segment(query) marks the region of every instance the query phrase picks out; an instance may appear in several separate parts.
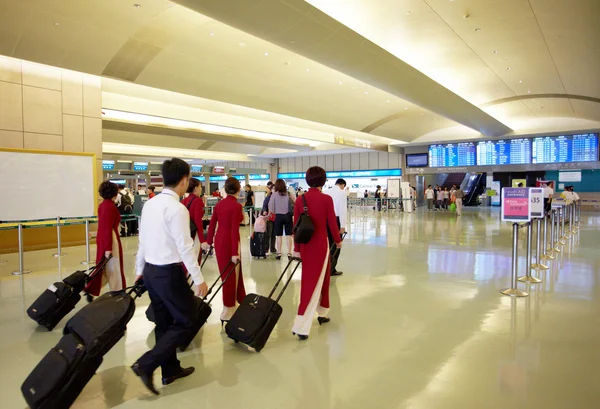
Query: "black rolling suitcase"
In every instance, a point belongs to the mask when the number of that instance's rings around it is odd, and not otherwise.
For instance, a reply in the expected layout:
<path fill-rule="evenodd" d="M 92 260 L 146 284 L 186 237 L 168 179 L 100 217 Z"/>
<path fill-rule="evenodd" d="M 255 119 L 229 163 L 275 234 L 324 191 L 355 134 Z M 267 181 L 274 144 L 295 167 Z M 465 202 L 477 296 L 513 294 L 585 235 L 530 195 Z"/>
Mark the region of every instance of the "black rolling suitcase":
<path fill-rule="evenodd" d="M 225 328 L 228 336 L 236 342 L 241 342 L 253 348 L 258 352 L 264 347 L 271 333 L 282 313 L 282 308 L 278 303 L 290 282 L 294 274 L 300 265 L 302 260 L 296 258 L 290 257 L 287 265 L 267 297 L 255 294 L 248 294 L 243 301 Z M 276 299 L 271 298 L 282 279 L 294 261 L 297 261 L 296 265 Z"/>
<path fill-rule="evenodd" d="M 203 299 L 199 297 L 195 297 L 196 305 L 196 317 L 194 321 L 194 325 L 187 339 L 183 344 L 179 346 L 179 351 L 185 351 L 193 341 L 196 336 L 204 324 L 205 324 L 212 312 L 211 303 L 224 284 L 235 271 L 240 262 L 234 264 L 231 261 L 222 273 L 209 288 L 207 295 Z M 220 282 L 219 286 L 212 295 L 210 299 L 206 300 L 206 297 L 213 292 L 214 287 Z M 221 275 L 225 275 L 225 279 L 221 280 Z"/>
<path fill-rule="evenodd" d="M 126 326 L 135 309 L 134 299 L 130 294 L 135 293 L 136 298 L 144 292 L 143 282 L 139 282 L 129 291 L 117 291 L 105 294 L 79 311 L 67 324 L 64 335 L 56 346 L 52 348 L 34 369 L 21 386 L 21 390 L 26 401 L 31 409 L 66 409 L 71 406 L 102 363 L 103 357 L 123 336 Z"/>
<path fill-rule="evenodd" d="M 261 258 L 266 259 L 266 254 L 268 250 L 267 241 L 267 237 L 266 233 L 254 232 L 250 240 L 250 250 L 252 257 L 257 258 Z"/>
<path fill-rule="evenodd" d="M 55 327 L 69 312 L 73 310 L 81 298 L 80 294 L 83 290 L 88 282 L 97 274 L 101 274 L 105 267 L 109 259 L 104 258 L 98 265 L 87 270 L 81 270 L 75 272 L 60 282 L 55 282 L 39 296 L 27 310 L 28 316 L 39 324 L 52 331 Z"/>

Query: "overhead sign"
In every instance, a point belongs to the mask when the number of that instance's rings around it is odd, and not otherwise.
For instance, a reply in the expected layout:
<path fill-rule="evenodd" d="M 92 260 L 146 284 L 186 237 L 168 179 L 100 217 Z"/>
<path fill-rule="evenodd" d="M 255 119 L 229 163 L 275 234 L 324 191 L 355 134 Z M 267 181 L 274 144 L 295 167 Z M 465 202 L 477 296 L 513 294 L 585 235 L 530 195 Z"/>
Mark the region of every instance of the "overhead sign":
<path fill-rule="evenodd" d="M 559 172 L 559 182 L 581 182 L 582 178 L 582 174 L 580 170 L 575 172 Z"/>
<path fill-rule="evenodd" d="M 203 166 L 204 165 L 196 165 L 192 164 L 191 167 L 191 172 L 198 173 L 202 172 Z"/>
<path fill-rule="evenodd" d="M 526 188 L 504 188 L 502 191 L 502 221 L 515 222 L 526 222 L 531 220 L 530 207 L 530 189 Z"/>
<path fill-rule="evenodd" d="M 544 189 L 540 188 L 530 188 L 530 214 L 531 218 L 542 218 L 544 215 Z"/>
<path fill-rule="evenodd" d="M 340 178 L 365 177 L 371 178 L 382 177 L 398 177 L 402 176 L 402 169 L 382 169 L 380 170 L 363 170 L 341 171 L 334 171 L 326 172 L 327 178 Z M 302 173 L 279 173 L 277 178 L 286 179 L 304 179 L 306 175 L 303 171 Z"/>
<path fill-rule="evenodd" d="M 133 166 L 133 170 L 136 171 L 147 171 L 148 169 L 148 162 L 134 162 Z"/>
<path fill-rule="evenodd" d="M 225 173 L 225 168 L 221 166 L 214 166 L 212 170 L 212 173 L 217 174 L 221 174 Z"/>
<path fill-rule="evenodd" d="M 114 170 L 115 165 L 115 161 L 113 160 L 103 160 L 102 165 L 103 170 Z"/>

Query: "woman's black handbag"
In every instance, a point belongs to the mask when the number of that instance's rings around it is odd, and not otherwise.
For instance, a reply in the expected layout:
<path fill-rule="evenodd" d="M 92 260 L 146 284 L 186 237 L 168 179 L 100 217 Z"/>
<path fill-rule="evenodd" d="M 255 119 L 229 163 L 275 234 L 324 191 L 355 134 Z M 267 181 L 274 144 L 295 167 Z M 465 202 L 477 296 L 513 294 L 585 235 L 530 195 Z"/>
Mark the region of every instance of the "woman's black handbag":
<path fill-rule="evenodd" d="M 294 237 L 295 242 L 301 244 L 305 244 L 309 242 L 315 230 L 314 225 L 308 213 L 308 209 L 306 200 L 305 195 L 302 195 L 303 205 L 304 203 L 303 213 L 301 213 L 293 229 Z"/>

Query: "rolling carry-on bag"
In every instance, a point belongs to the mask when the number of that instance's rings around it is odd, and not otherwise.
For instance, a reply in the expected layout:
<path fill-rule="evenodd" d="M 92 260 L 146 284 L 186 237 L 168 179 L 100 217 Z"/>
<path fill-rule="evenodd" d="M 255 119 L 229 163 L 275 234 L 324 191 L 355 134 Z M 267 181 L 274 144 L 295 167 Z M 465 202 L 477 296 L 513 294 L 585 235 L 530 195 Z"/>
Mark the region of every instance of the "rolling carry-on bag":
<path fill-rule="evenodd" d="M 154 310 L 151 303 L 150 303 L 147 308 L 145 314 L 147 318 L 150 322 L 155 322 L 155 315 Z M 204 259 L 201 264 L 201 268 L 203 268 L 205 264 L 208 259 L 208 255 L 205 255 Z M 193 281 L 189 275 L 188 279 L 190 287 L 194 286 L 193 285 Z M 211 252 L 212 250 L 212 246 L 210 250 Z"/>
<path fill-rule="evenodd" d="M 52 348 L 34 369 L 21 386 L 21 390 L 26 401 L 31 409 L 68 409 L 73 403 L 96 372 L 103 360 L 103 356 L 118 342 L 123 335 L 127 324 L 135 309 L 131 294 L 135 293 L 135 299 L 145 292 L 142 279 L 128 292 L 125 290 L 108 293 L 100 297 L 94 302 L 89 304 L 80 311 L 68 322 L 63 335 L 56 347 Z"/>
<path fill-rule="evenodd" d="M 234 314 L 225 328 L 227 335 L 236 342 L 241 342 L 253 348 L 258 352 L 264 347 L 271 333 L 282 313 L 282 308 L 278 303 L 296 271 L 301 263 L 301 259 L 290 257 L 287 265 L 267 297 L 255 294 L 248 294 Z M 271 298 L 286 273 L 290 268 L 295 260 L 297 263 L 282 289 L 276 299 Z"/>
<path fill-rule="evenodd" d="M 108 259 L 104 258 L 98 265 L 87 270 L 76 271 L 61 282 L 56 282 L 43 292 L 32 304 L 27 311 L 28 316 L 41 325 L 52 331 L 55 327 L 69 312 L 73 310 L 81 298 L 80 294 L 88 282 L 96 276 L 104 271 Z"/>
<path fill-rule="evenodd" d="M 250 242 L 250 250 L 252 257 L 257 259 L 261 258 L 266 259 L 266 254 L 268 250 L 267 243 L 267 238 L 266 233 L 257 232 L 255 231 L 251 237 Z"/>
<path fill-rule="evenodd" d="M 196 336 L 202 327 L 207 321 L 212 312 L 211 303 L 223 286 L 224 284 L 235 271 L 240 263 L 234 263 L 230 262 L 226 268 L 210 287 L 207 294 L 203 299 L 199 297 L 195 297 L 196 305 L 196 315 L 193 326 L 186 340 L 179 347 L 179 351 L 185 351 L 193 341 Z M 216 290 L 213 294 L 214 287 L 220 282 L 220 283 Z M 210 293 L 213 293 L 210 299 L 206 300 Z M 220 280 L 223 275 L 224 279 Z"/>

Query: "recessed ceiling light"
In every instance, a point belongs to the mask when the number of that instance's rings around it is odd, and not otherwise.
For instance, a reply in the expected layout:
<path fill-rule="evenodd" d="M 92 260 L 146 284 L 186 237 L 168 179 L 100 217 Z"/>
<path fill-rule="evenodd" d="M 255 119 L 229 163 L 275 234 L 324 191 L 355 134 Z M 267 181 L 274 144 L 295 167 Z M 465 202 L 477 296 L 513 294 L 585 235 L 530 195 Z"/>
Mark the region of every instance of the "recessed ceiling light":
<path fill-rule="evenodd" d="M 531 90 L 528 90 L 527 93 L 530 94 L 531 94 Z"/>
<path fill-rule="evenodd" d="M 363 93 L 366 95 L 368 95 L 368 92 L 366 91 Z"/>
<path fill-rule="evenodd" d="M 408 108 L 406 107 L 403 109 L 408 110 Z"/>
<path fill-rule="evenodd" d="M 413 12 L 410 11 L 407 11 L 406 14 L 409 15 Z"/>
<path fill-rule="evenodd" d="M 511 67 L 507 67 L 507 70 L 511 70 Z"/>
<path fill-rule="evenodd" d="M 141 5 L 136 3 L 137 4 L 133 4 L 134 7 L 137 8 L 141 8 Z"/>
<path fill-rule="evenodd" d="M 494 54 L 498 54 L 499 51 L 498 50 L 494 50 L 493 52 Z"/>
<path fill-rule="evenodd" d="M 310 68 L 308 68 L 307 67 L 306 72 L 310 72 Z"/>
<path fill-rule="evenodd" d="M 55 22 L 54 25 L 55 26 L 60 26 L 60 23 L 59 22 Z"/>
<path fill-rule="evenodd" d="M 264 53 L 265 56 L 269 56 L 269 53 L 267 52 Z"/>
<path fill-rule="evenodd" d="M 339 80 L 338 85 L 342 85 L 342 81 L 340 81 Z"/>
<path fill-rule="evenodd" d="M 544 109 L 544 107 L 540 106 L 541 107 L 537 107 L 540 109 Z"/>
<path fill-rule="evenodd" d="M 241 43 L 238 43 L 238 45 L 241 49 L 242 48 L 246 47 L 247 44 L 243 42 L 239 42 Z"/>
<path fill-rule="evenodd" d="M 482 29 L 480 28 L 476 28 L 475 31 L 478 32 L 482 31 Z"/>
<path fill-rule="evenodd" d="M 520 80 L 519 79 L 519 83 L 522 83 L 524 81 Z"/>
<path fill-rule="evenodd" d="M 386 100 L 386 103 L 392 102 L 390 100 Z"/>
<path fill-rule="evenodd" d="M 291 61 L 287 61 L 283 63 L 285 64 L 283 65 L 289 65 L 287 66 L 291 65 Z"/>
<path fill-rule="evenodd" d="M 210 32 L 209 34 L 210 36 L 214 36 L 216 34 L 214 32 Z"/>

